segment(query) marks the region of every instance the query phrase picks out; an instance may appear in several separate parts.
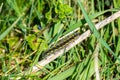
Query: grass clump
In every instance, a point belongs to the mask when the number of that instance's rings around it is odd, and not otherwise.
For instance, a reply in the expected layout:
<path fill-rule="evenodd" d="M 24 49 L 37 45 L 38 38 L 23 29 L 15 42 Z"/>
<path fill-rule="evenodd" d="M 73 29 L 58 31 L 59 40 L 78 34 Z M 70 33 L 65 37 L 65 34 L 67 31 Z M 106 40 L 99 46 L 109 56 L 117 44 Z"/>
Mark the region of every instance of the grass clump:
<path fill-rule="evenodd" d="M 97 57 L 98 61 L 97 67 L 99 71 L 99 79 L 119 79 L 120 69 L 120 60 L 117 58 L 120 58 L 120 34 L 119 36 L 120 30 L 120 18 L 107 25 L 100 30 L 95 30 L 94 24 L 106 18 L 111 15 L 115 12 L 119 11 L 119 7 L 120 1 L 114 0 L 115 1 L 109 0 L 83 0 L 85 1 L 80 0 L 76 1 L 72 0 L 30 0 L 24 0 L 20 1 L 16 0 L 1 0 L 0 3 L 0 76 L 0 80 L 19 79 L 27 79 L 34 80 L 32 79 L 47 80 L 45 79 L 52 80 L 57 80 L 55 79 L 64 80 L 89 80 L 96 79 L 96 71 L 95 61 L 96 47 L 99 43 L 99 49 Z M 31 72 L 32 67 L 40 60 L 44 59 L 45 54 L 43 52 L 53 46 L 50 46 L 54 44 L 57 45 L 57 41 L 63 36 L 67 35 L 68 33 L 73 31 L 78 28 L 81 34 L 90 28 L 93 34 L 88 38 L 67 52 L 60 56 L 56 59 L 42 68 L 42 70 L 37 72 L 33 74 Z M 86 25 L 87 22 L 87 27 Z"/>

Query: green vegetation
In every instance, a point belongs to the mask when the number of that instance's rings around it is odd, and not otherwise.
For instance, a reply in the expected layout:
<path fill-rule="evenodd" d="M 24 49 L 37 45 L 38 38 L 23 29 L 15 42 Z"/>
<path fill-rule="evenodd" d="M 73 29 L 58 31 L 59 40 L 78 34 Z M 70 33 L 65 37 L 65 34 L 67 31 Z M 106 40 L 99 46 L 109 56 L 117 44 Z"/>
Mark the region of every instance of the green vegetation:
<path fill-rule="evenodd" d="M 116 12 L 120 10 L 120 0 L 64 0 L 0 0 L 0 80 L 8 80 L 12 79 L 14 80 L 18 79 L 23 80 L 29 79 L 30 80 L 44 80 L 48 79 L 49 80 L 96 80 L 96 74 L 95 70 L 96 68 L 95 63 L 95 59 L 96 49 L 99 48 L 98 55 L 98 65 L 100 80 L 119 80 L 120 78 L 120 22 L 120 18 L 107 25 L 100 30 L 96 30 L 92 22 L 97 23 L 101 21 Z M 32 67 L 40 60 L 44 59 L 45 54 L 43 54 L 44 51 L 50 48 L 53 43 L 57 44 L 57 40 L 64 36 L 68 33 L 75 30 L 76 28 L 80 28 L 80 32 L 81 34 L 90 28 L 93 34 L 88 38 L 84 41 L 80 43 L 76 46 L 53 61 L 42 68 L 42 70 L 35 73 L 31 73 Z M 88 24 L 87 26 L 84 24 Z M 99 47 L 95 46 L 99 45 Z"/>

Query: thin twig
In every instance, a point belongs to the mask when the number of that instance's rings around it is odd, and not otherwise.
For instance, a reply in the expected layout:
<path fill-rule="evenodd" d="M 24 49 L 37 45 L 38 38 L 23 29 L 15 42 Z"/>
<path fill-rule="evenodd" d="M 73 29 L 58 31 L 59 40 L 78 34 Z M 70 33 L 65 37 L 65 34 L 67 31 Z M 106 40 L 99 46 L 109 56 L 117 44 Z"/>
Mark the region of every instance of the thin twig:
<path fill-rule="evenodd" d="M 66 52 L 82 41 L 89 37 L 91 35 L 91 31 L 89 30 L 87 30 L 87 31 L 83 33 L 83 34 L 78 36 L 73 42 L 68 44 L 68 45 L 64 47 L 59 50 L 58 50 L 52 54 L 51 54 L 44 59 L 40 61 L 34 66 L 33 67 L 32 72 L 36 72 L 42 68 L 40 68 L 36 65 L 38 65 L 42 67 L 49 63 L 61 55 L 65 52 Z M 119 17 L 120 17 L 120 11 L 119 11 L 115 13 L 109 17 L 104 20 L 100 22 L 95 25 L 96 29 L 99 29 L 103 27 L 109 23 L 113 21 Z"/>

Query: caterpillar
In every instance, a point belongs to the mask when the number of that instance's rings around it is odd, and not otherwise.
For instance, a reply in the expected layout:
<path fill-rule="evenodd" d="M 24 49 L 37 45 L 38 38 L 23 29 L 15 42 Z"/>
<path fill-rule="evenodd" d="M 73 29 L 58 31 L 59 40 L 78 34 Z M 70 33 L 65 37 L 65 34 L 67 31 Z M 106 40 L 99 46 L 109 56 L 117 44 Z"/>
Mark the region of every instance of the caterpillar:
<path fill-rule="evenodd" d="M 45 57 L 51 54 L 51 53 L 53 53 L 61 49 L 66 47 L 66 46 L 77 38 L 77 36 L 79 36 L 80 35 L 80 32 L 79 31 L 75 31 L 75 32 L 58 41 L 57 44 L 55 46 L 43 52 L 44 55 L 46 55 Z M 46 55 L 47 54 L 47 55 Z"/>

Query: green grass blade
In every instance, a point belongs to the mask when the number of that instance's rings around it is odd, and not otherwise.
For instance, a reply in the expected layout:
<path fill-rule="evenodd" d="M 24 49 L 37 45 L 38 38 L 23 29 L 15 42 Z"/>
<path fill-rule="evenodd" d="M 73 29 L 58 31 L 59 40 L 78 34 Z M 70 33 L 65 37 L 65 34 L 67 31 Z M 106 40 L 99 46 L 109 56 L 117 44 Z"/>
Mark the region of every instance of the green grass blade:
<path fill-rule="evenodd" d="M 13 28 L 20 19 L 22 16 L 20 16 L 9 28 L 0 35 L 0 40 L 2 40 Z"/>
<path fill-rule="evenodd" d="M 75 69 L 75 66 L 72 67 L 65 71 L 47 80 L 63 80 L 70 76 L 71 75 L 72 75 Z"/>
<path fill-rule="evenodd" d="M 98 40 L 99 40 L 101 44 L 107 48 L 113 55 L 116 59 L 117 57 L 114 52 L 113 52 L 109 46 L 103 39 L 104 38 L 101 38 L 99 33 L 92 22 L 91 21 L 84 8 L 81 2 L 79 1 L 81 0 L 78 0 L 78 3 L 81 9 L 86 20 L 88 24 L 90 29 Z"/>
<path fill-rule="evenodd" d="M 21 10 L 20 10 L 16 0 L 7 0 L 7 3 L 14 9 L 18 16 L 19 15 L 20 17 L 21 13 Z"/>

